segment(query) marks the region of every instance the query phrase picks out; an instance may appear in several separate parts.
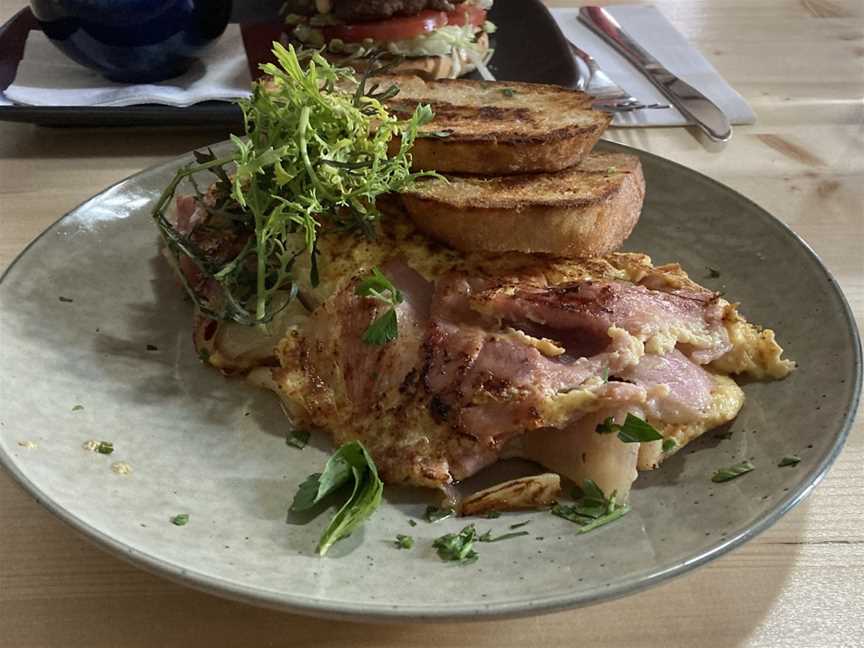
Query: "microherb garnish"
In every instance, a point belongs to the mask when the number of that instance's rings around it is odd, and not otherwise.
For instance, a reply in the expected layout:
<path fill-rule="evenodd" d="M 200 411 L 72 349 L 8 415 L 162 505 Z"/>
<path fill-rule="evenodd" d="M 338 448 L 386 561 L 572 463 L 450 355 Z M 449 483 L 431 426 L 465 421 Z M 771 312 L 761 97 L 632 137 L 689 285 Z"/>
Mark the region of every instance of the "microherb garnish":
<path fill-rule="evenodd" d="M 108 441 L 101 441 L 95 446 L 95 451 L 100 454 L 112 454 L 114 451 L 114 447 L 112 442 Z"/>
<path fill-rule="evenodd" d="M 377 508 L 380 503 L 383 487 L 374 462 L 360 441 L 353 441 L 342 446 L 329 458 L 322 473 L 312 474 L 300 485 L 290 508 L 293 513 L 309 511 L 327 497 L 340 491 L 346 497 L 320 538 L 316 551 L 323 556 L 335 542 L 348 535 L 362 524 Z"/>
<path fill-rule="evenodd" d="M 350 69 L 332 65 L 316 51 L 297 52 L 274 42 L 273 51 L 276 62 L 260 66 L 267 84 L 255 84 L 250 98 L 239 101 L 247 137 L 232 136 L 234 150 L 219 159 L 211 152 L 197 154 L 195 162 L 179 170 L 158 201 L 152 215 L 173 261 L 193 266 L 201 280 L 193 283 L 181 272 L 180 281 L 202 314 L 212 319 L 232 321 L 247 325 L 266 324 L 297 295 L 299 279 L 294 268 L 297 259 L 309 260 L 311 284 L 315 284 L 316 244 L 322 222 L 332 231 L 353 231 L 372 236 L 379 213 L 374 203 L 379 195 L 403 190 L 421 176 L 436 175 L 428 172 L 411 173 L 411 150 L 419 127 L 433 119 L 429 106 L 419 105 L 408 120 L 400 120 L 386 109 L 381 99 L 397 92 L 395 85 L 376 93 L 377 86 L 366 91 L 366 76 L 358 83 Z M 196 191 L 194 207 L 207 215 L 189 234 L 177 230 L 165 212 L 182 181 L 210 172 L 216 181 L 205 196 Z M 225 259 L 205 252 L 195 235 L 199 226 L 207 232 L 222 230 L 236 243 L 237 252 Z M 198 292 L 197 285 L 208 285 L 207 296 Z M 400 145 L 391 151 L 392 141 Z"/>
<path fill-rule="evenodd" d="M 180 514 L 174 516 L 170 518 L 171 523 L 177 526 L 183 526 L 187 524 L 189 520 L 189 514 L 184 513 Z"/>
<path fill-rule="evenodd" d="M 717 470 L 712 477 L 712 482 L 720 483 L 734 479 L 753 470 L 754 468 L 753 464 L 748 461 L 743 461 L 735 465 Z"/>
<path fill-rule="evenodd" d="M 424 516 L 425 520 L 430 523 L 434 523 L 446 519 L 455 515 L 455 510 L 452 508 L 442 508 L 430 505 L 425 509 Z"/>
<path fill-rule="evenodd" d="M 366 330 L 362 337 L 363 342 L 370 345 L 383 345 L 395 339 L 398 335 L 398 322 L 395 307 L 404 300 L 401 293 L 377 267 L 372 269 L 371 275 L 359 282 L 355 290 L 356 295 L 380 301 L 390 307 L 373 321 Z"/>
<path fill-rule="evenodd" d="M 801 462 L 801 458 L 795 455 L 789 455 L 783 457 L 779 463 L 777 467 L 781 467 L 794 466 Z"/>
<path fill-rule="evenodd" d="M 468 564 L 477 560 L 478 554 L 473 549 L 474 542 L 478 539 L 476 530 L 473 524 L 465 527 L 457 534 L 450 533 L 436 539 L 433 543 L 433 547 L 437 549 L 438 556 L 443 560 L 457 562 L 463 565 Z"/>
<path fill-rule="evenodd" d="M 504 87 L 506 88 L 501 88 L 500 91 L 503 95 L 509 98 L 514 97 L 517 93 L 517 92 L 514 88 Z"/>
<path fill-rule="evenodd" d="M 614 432 L 618 432 L 618 437 L 623 443 L 646 442 L 660 440 L 664 437 L 652 426 L 642 419 L 632 414 L 628 413 L 623 425 L 616 424 L 611 416 L 606 418 L 596 426 L 596 432 L 603 434 Z"/>
<path fill-rule="evenodd" d="M 572 505 L 557 504 L 550 510 L 553 514 L 573 522 L 579 526 L 577 533 L 585 533 L 616 520 L 626 514 L 630 509 L 629 505 L 619 504 L 616 500 L 616 493 L 614 492 L 607 498 L 597 484 L 591 480 L 586 480 L 578 493 L 573 494 L 578 497 L 576 503 Z"/>
<path fill-rule="evenodd" d="M 307 444 L 310 437 L 310 433 L 308 430 L 296 429 L 291 429 L 286 437 L 286 444 L 298 449 L 303 449 Z"/>
<path fill-rule="evenodd" d="M 414 546 L 414 541 L 412 537 L 407 535 L 399 534 L 395 538 L 394 545 L 399 549 L 410 549 Z"/>
<path fill-rule="evenodd" d="M 662 444 L 662 452 L 668 452 L 675 448 L 678 444 L 675 438 L 664 438 Z"/>

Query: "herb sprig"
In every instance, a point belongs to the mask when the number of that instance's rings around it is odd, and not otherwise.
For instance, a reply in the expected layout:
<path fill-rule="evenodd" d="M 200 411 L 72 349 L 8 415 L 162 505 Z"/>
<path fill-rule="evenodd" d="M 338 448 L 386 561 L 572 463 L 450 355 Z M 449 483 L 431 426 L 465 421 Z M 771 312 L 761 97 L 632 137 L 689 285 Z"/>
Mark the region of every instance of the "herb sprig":
<path fill-rule="evenodd" d="M 353 441 L 342 446 L 330 457 L 321 473 L 312 474 L 300 485 L 290 508 L 293 513 L 300 513 L 312 510 L 329 496 L 338 494 L 344 488 L 346 498 L 322 534 L 317 549 L 318 554 L 324 556 L 336 541 L 347 536 L 373 514 L 379 505 L 383 490 L 383 484 L 379 477 L 374 462 L 363 445 L 358 441 Z"/>
<path fill-rule="evenodd" d="M 366 91 L 367 74 L 359 83 L 349 69 L 333 66 L 317 52 L 297 53 L 274 42 L 275 62 L 261 66 L 267 84 L 256 84 L 251 97 L 240 101 L 247 138 L 231 137 L 234 151 L 218 159 L 212 152 L 197 154 L 196 162 L 179 170 L 158 201 L 153 216 L 167 248 L 179 266 L 193 265 L 202 281 L 191 281 L 186 273 L 179 273 L 184 287 L 202 313 L 213 319 L 234 321 L 246 325 L 267 324 L 294 297 L 299 287 L 294 265 L 302 258 L 309 260 L 311 285 L 317 284 L 317 242 L 321 226 L 326 222 L 331 229 L 371 234 L 379 214 L 374 202 L 380 194 L 403 190 L 426 172 L 412 173 L 410 152 L 419 127 L 432 120 L 431 108 L 420 104 L 408 120 L 401 120 L 388 112 L 381 100 L 393 95 L 395 88 L 377 92 L 377 85 Z M 180 184 L 205 172 L 214 173 L 216 181 L 208 197 L 196 190 L 196 209 L 204 209 L 209 217 L 199 227 L 228 230 L 237 251 L 222 258 L 203 253 L 194 232 L 180 233 L 165 213 Z M 204 282 L 210 287 L 206 297 L 199 286 Z M 400 142 L 395 150 L 389 145 Z"/>
<path fill-rule="evenodd" d="M 754 465 L 749 461 L 743 461 L 739 463 L 725 468 L 718 469 L 712 477 L 712 482 L 719 483 L 730 481 L 755 469 Z"/>
<path fill-rule="evenodd" d="M 398 334 L 398 324 L 396 308 L 403 300 L 402 294 L 378 268 L 374 267 L 368 277 L 359 282 L 355 290 L 357 295 L 379 301 L 390 307 L 384 313 L 379 316 L 371 323 L 362 336 L 362 341 L 369 345 L 383 345 L 397 338 Z"/>

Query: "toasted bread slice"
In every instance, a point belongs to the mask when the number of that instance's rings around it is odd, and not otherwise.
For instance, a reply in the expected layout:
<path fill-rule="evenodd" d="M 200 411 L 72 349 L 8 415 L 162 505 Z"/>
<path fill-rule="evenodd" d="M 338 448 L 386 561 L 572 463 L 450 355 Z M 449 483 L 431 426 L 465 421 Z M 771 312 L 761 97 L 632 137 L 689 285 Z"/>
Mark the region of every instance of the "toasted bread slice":
<path fill-rule="evenodd" d="M 567 257 L 602 256 L 617 249 L 629 235 L 638 221 L 645 193 L 645 185 L 639 157 L 618 153 L 595 153 L 588 156 L 579 166 L 552 174 L 520 175 L 488 178 L 454 177 L 444 180 L 421 181 L 412 189 L 402 194 L 403 205 L 419 229 L 459 250 L 470 251 L 544 253 Z"/>
<path fill-rule="evenodd" d="M 415 168 L 445 172 L 496 175 L 558 171 L 575 165 L 590 152 L 610 122 L 611 115 L 591 109 L 592 98 L 584 93 L 550 85 L 509 82 L 483 82 L 463 80 L 424 81 L 416 77 L 396 78 L 400 93 L 388 101 L 388 107 L 401 116 L 408 116 L 419 103 L 431 105 L 435 118 L 423 127 L 412 151 Z"/>

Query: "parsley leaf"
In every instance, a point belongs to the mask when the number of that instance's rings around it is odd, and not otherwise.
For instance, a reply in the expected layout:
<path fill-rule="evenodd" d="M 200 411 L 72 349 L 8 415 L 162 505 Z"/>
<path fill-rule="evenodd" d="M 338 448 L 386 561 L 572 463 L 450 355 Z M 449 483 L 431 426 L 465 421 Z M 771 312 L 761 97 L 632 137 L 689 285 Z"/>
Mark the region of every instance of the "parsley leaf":
<path fill-rule="evenodd" d="M 370 345 L 382 345 L 398 338 L 398 322 L 395 307 L 404 300 L 402 294 L 376 266 L 367 278 L 358 283 L 355 293 L 360 296 L 375 299 L 391 307 L 372 322 L 365 332 L 362 337 L 363 342 Z"/>
<path fill-rule="evenodd" d="M 310 433 L 308 430 L 292 429 L 289 432 L 286 438 L 286 444 L 298 449 L 303 449 L 307 444 L 310 437 Z"/>
<path fill-rule="evenodd" d="M 430 523 L 434 523 L 446 519 L 455 515 L 455 510 L 452 508 L 440 508 L 432 505 L 428 505 L 424 513 L 424 519 Z"/>
<path fill-rule="evenodd" d="M 414 541 L 412 537 L 407 535 L 399 534 L 395 538 L 394 545 L 399 549 L 410 549 L 414 546 Z"/>
<path fill-rule="evenodd" d="M 585 533 L 618 519 L 630 511 L 629 505 L 619 504 L 616 500 L 616 493 L 614 492 L 607 498 L 603 492 L 596 483 L 590 480 L 586 480 L 581 487 L 581 495 L 573 505 L 556 504 L 550 511 L 555 515 L 579 525 L 578 533 Z"/>
<path fill-rule="evenodd" d="M 97 453 L 104 454 L 108 455 L 113 453 L 114 449 L 113 442 L 107 441 L 102 441 L 98 443 L 95 449 Z"/>
<path fill-rule="evenodd" d="M 719 483 L 731 480 L 736 478 L 753 470 L 754 469 L 754 465 L 748 461 L 743 461 L 735 465 L 717 470 L 712 477 L 712 482 Z"/>
<path fill-rule="evenodd" d="M 675 448 L 678 444 L 675 438 L 664 438 L 662 444 L 662 452 L 668 452 Z"/>
<path fill-rule="evenodd" d="M 602 434 L 614 432 L 618 432 L 618 438 L 624 443 L 647 442 L 655 441 L 663 439 L 663 436 L 652 426 L 642 419 L 628 412 L 623 425 L 616 424 L 611 416 L 604 419 L 601 423 L 596 426 L 595 431 Z"/>
<path fill-rule="evenodd" d="M 796 455 L 789 455 L 783 457 L 779 463 L 778 467 L 794 466 L 801 462 L 801 458 Z"/>
<path fill-rule="evenodd" d="M 477 560 L 478 555 L 473 548 L 474 543 L 478 538 L 474 525 L 470 525 L 465 527 L 457 534 L 450 533 L 438 538 L 433 542 L 433 546 L 437 551 L 439 557 L 444 561 L 452 561 L 465 565 Z"/>
<path fill-rule="evenodd" d="M 484 516 L 488 519 L 495 519 L 500 517 L 502 512 L 493 510 L 494 511 L 490 511 Z"/>
<path fill-rule="evenodd" d="M 500 89 L 501 94 L 502 94 L 506 97 L 511 98 L 517 94 L 517 91 L 514 89 L 509 87 L 505 87 Z"/>
<path fill-rule="evenodd" d="M 170 518 L 171 523 L 177 526 L 183 526 L 187 524 L 189 520 L 189 514 L 183 513 L 174 516 Z"/>
<path fill-rule="evenodd" d="M 649 442 L 663 439 L 662 435 L 652 426 L 640 418 L 628 413 L 624 423 L 618 430 L 618 436 L 621 441 L 625 443 L 642 442 Z"/>
<path fill-rule="evenodd" d="M 320 538 L 316 552 L 323 556 L 335 542 L 348 535 L 374 513 L 380 503 L 383 487 L 374 462 L 360 441 L 354 441 L 340 447 L 330 458 L 326 464 L 322 473 L 310 475 L 300 486 L 289 509 L 293 512 L 303 512 L 311 509 L 325 498 L 344 487 L 351 486 L 350 494 L 345 491 L 348 496 L 330 522 Z"/>

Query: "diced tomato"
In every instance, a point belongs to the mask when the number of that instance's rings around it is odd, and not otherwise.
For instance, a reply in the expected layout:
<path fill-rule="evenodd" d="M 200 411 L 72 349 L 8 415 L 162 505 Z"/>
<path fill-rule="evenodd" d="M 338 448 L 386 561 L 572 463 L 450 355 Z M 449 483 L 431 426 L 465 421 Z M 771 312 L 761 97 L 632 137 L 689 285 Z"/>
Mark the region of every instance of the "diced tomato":
<path fill-rule="evenodd" d="M 406 40 L 431 32 L 446 25 L 464 26 L 468 24 L 482 27 L 486 19 L 486 11 L 474 5 L 466 5 L 450 13 L 430 10 L 424 10 L 414 16 L 404 17 L 396 17 L 381 21 L 324 27 L 322 31 L 326 40 L 340 39 L 345 42 L 360 42 L 366 39 L 383 42 Z"/>

